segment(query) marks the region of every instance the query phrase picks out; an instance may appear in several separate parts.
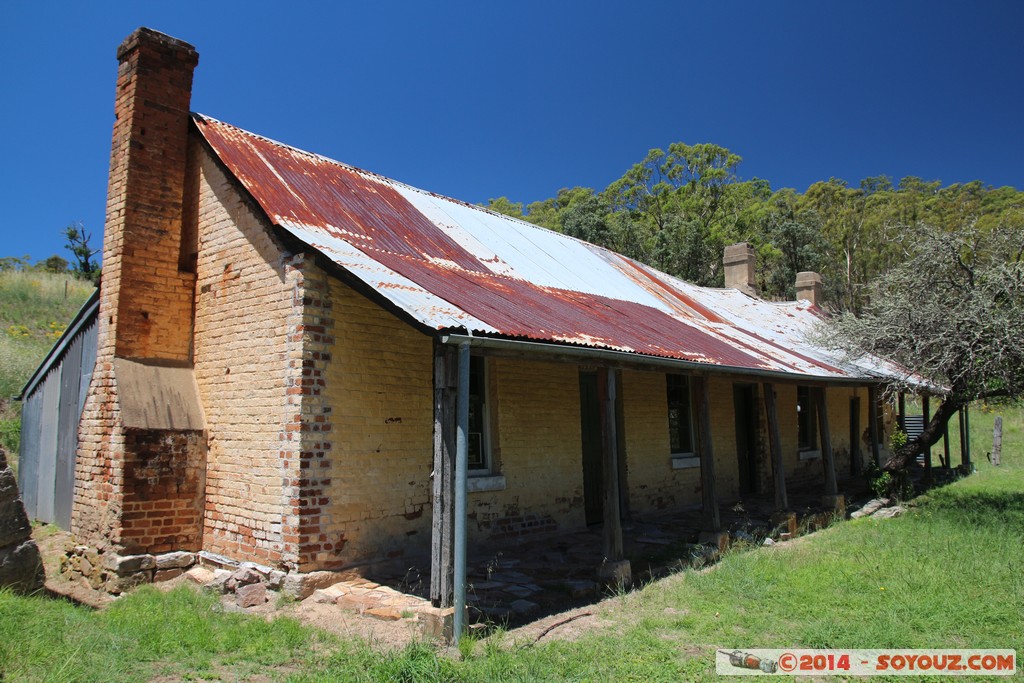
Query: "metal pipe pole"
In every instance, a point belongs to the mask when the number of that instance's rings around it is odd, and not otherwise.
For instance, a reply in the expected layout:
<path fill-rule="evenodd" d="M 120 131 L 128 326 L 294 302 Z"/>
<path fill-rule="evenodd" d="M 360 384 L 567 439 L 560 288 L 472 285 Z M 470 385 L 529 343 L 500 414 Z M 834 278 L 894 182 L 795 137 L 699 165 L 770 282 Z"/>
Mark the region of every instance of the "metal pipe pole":
<path fill-rule="evenodd" d="M 461 343 L 459 347 L 458 362 L 458 384 L 456 410 L 457 433 L 456 441 L 454 528 L 454 600 L 453 639 L 457 645 L 465 628 L 467 557 L 467 484 L 468 462 L 469 396 L 470 350 L 470 343 Z"/>

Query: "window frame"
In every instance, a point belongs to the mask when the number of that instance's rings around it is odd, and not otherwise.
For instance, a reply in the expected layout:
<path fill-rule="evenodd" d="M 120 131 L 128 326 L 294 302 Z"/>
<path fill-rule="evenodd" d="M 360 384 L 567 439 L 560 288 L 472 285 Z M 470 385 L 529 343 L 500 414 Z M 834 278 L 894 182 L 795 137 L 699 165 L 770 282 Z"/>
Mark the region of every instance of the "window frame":
<path fill-rule="evenodd" d="M 668 422 L 669 440 L 669 450 L 675 468 L 693 467 L 692 463 L 687 463 L 681 467 L 676 467 L 676 462 L 696 457 L 693 405 L 690 379 L 688 375 L 673 373 L 666 373 L 666 417 Z M 686 410 L 686 434 L 689 441 L 688 448 L 684 447 L 680 449 L 673 448 L 673 438 L 682 434 L 673 434 L 672 411 L 674 409 L 673 384 L 676 380 L 681 384 L 683 400 Z"/>
<path fill-rule="evenodd" d="M 818 433 L 817 410 L 814 388 L 807 385 L 797 385 L 796 390 L 797 434 L 797 449 L 801 459 L 810 459 L 820 455 L 820 437 Z"/>
<path fill-rule="evenodd" d="M 468 464 L 467 471 L 469 477 L 486 477 L 494 474 L 491 444 L 491 423 L 488 366 L 486 357 L 479 355 L 470 355 L 470 391 L 469 402 L 470 416 L 467 436 Z M 473 465 L 473 451 L 474 435 L 477 435 L 480 453 L 479 464 Z M 474 410 L 479 406 L 478 420 L 474 420 Z M 476 396 L 479 403 L 473 402 Z M 478 426 L 479 431 L 472 431 Z"/>

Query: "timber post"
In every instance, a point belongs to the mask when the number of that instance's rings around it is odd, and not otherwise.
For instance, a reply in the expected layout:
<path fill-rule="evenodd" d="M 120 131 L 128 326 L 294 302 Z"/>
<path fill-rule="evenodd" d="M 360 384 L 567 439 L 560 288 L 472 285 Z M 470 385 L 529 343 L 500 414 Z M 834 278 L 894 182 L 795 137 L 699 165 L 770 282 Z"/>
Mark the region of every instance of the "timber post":
<path fill-rule="evenodd" d="M 952 466 L 951 461 L 950 438 L 949 433 L 948 419 L 944 422 L 943 429 L 943 467 L 949 470 Z"/>
<path fill-rule="evenodd" d="M 629 560 L 624 559 L 619 485 L 618 440 L 616 433 L 616 374 L 614 370 L 606 368 L 599 368 L 597 377 L 598 400 L 601 407 L 601 434 L 604 489 L 603 520 L 604 542 L 604 561 L 598 571 L 601 579 L 620 588 L 631 584 L 631 568 Z"/>
<path fill-rule="evenodd" d="M 878 389 L 875 385 L 868 388 L 869 430 L 869 437 L 872 457 L 877 466 L 882 466 L 879 444 L 879 428 L 877 416 L 878 410 Z"/>
<path fill-rule="evenodd" d="M 775 507 L 777 511 L 785 511 L 788 507 L 784 468 L 778 422 L 774 384 L 764 382 L 763 386 L 770 450 L 771 450 L 772 468 L 775 492 Z"/>
<path fill-rule="evenodd" d="M 1001 463 L 1002 437 L 1002 417 L 997 415 L 994 419 L 993 437 L 992 464 L 999 467 Z"/>
<path fill-rule="evenodd" d="M 701 473 L 702 508 L 704 532 L 717 532 L 721 530 L 720 514 L 717 496 L 714 457 L 710 427 L 710 408 L 708 382 L 705 376 L 696 376 L 692 378 L 692 395 L 697 412 L 697 442 Z"/>
<path fill-rule="evenodd" d="M 926 445 L 923 450 L 926 480 L 930 480 L 932 476 L 932 454 L 930 445 Z M 921 397 L 923 415 L 922 428 L 926 429 L 930 421 L 930 397 L 926 394 Z"/>
<path fill-rule="evenodd" d="M 433 606 L 439 608 L 449 608 L 453 606 L 454 586 L 454 478 L 456 429 L 455 420 L 457 373 L 455 348 L 435 342 L 434 353 L 434 413 L 433 458 L 430 598 Z"/>
<path fill-rule="evenodd" d="M 964 427 L 962 433 L 964 435 L 966 448 L 966 464 L 969 468 L 972 462 L 971 455 L 970 417 L 969 405 L 964 405 L 963 409 Z"/>
<path fill-rule="evenodd" d="M 827 409 L 826 390 L 823 386 L 814 390 L 817 407 L 818 423 L 824 468 L 826 495 L 833 497 L 838 494 L 834 456 L 832 449 Z"/>

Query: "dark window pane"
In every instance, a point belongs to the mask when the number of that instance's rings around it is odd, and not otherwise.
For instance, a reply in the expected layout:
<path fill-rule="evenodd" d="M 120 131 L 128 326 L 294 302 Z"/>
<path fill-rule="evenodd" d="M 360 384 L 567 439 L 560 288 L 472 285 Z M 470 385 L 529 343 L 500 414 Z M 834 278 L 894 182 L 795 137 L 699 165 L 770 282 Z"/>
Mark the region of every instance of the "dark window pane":
<path fill-rule="evenodd" d="M 483 357 L 471 356 L 470 363 L 470 378 L 468 452 L 468 468 L 472 470 L 486 469 L 487 465 L 485 452 L 484 435 L 486 415 L 484 361 Z"/>
<path fill-rule="evenodd" d="M 802 386 L 797 388 L 798 435 L 798 446 L 800 450 L 813 450 L 817 448 L 816 420 L 815 408 L 809 387 Z"/>
<path fill-rule="evenodd" d="M 667 375 L 667 390 L 668 414 L 670 437 L 670 447 L 672 453 L 685 453 L 693 450 L 689 383 L 687 377 L 679 375 Z"/>

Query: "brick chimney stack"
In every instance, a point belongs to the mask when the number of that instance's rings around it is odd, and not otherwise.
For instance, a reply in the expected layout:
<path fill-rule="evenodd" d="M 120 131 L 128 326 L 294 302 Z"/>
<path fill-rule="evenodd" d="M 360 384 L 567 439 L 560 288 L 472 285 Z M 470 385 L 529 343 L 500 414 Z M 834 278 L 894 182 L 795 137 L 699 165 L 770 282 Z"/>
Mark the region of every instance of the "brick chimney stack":
<path fill-rule="evenodd" d="M 735 288 L 748 294 L 757 296 L 757 291 L 755 281 L 755 270 L 756 256 L 753 248 L 746 242 L 725 246 L 723 261 L 725 273 L 725 287 Z"/>
<path fill-rule="evenodd" d="M 101 312 L 106 331 L 100 347 L 113 345 L 112 356 L 134 359 L 156 359 L 185 362 L 191 360 L 192 304 L 195 276 L 187 266 L 181 271 L 183 204 L 189 124 L 189 110 L 193 71 L 198 62 L 198 54 L 192 45 L 147 28 L 140 28 L 125 39 L 116 52 L 119 61 L 104 243 Z"/>
<path fill-rule="evenodd" d="M 797 301 L 806 300 L 817 306 L 822 306 L 822 295 L 823 285 L 821 276 L 817 272 L 805 271 L 797 274 L 795 282 L 796 296 Z"/>
<path fill-rule="evenodd" d="M 189 258 L 182 258 L 183 241 L 195 240 L 195 226 L 183 226 L 192 76 L 199 56 L 191 45 L 147 28 L 137 29 L 117 49 L 118 71 L 104 241 L 96 360 L 79 428 L 71 528 L 79 542 L 104 550 L 133 554 L 181 549 L 198 550 L 201 542 L 206 449 L 202 411 L 191 363 L 195 270 Z"/>

